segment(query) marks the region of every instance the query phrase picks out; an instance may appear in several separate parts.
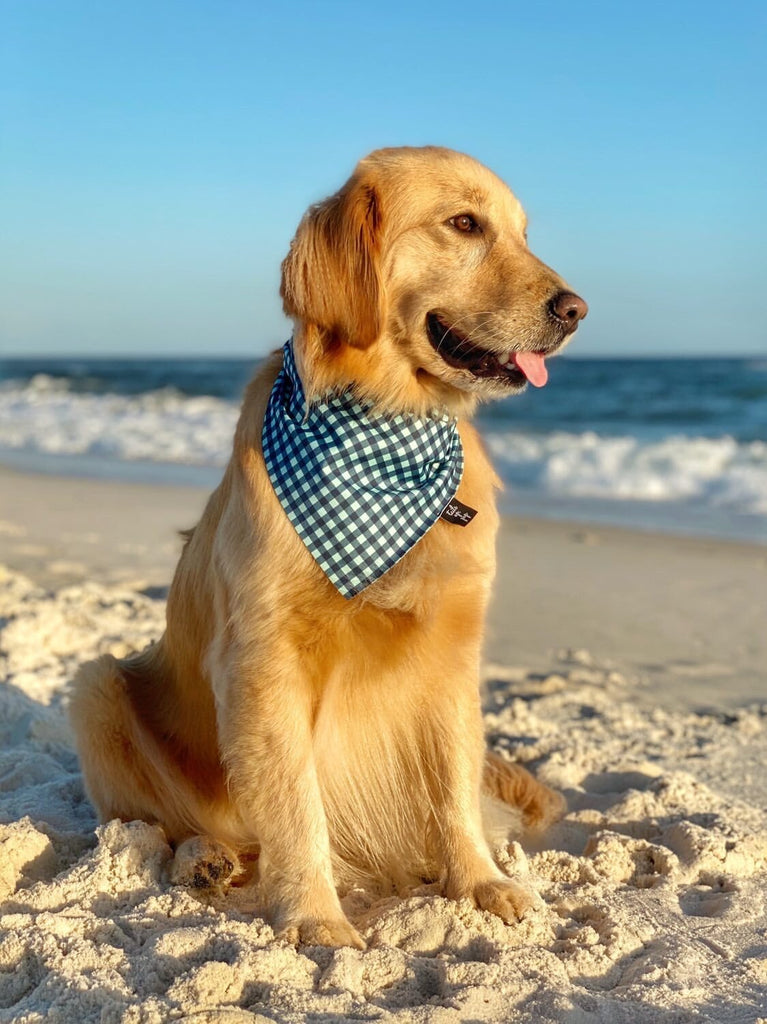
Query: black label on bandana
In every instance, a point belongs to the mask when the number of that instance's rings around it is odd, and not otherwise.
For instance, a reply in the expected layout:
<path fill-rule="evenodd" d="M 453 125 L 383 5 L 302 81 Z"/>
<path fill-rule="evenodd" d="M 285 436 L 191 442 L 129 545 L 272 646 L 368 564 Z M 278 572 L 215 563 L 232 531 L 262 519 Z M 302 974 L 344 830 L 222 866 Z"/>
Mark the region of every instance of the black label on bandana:
<path fill-rule="evenodd" d="M 464 526 L 468 525 L 477 514 L 476 510 L 454 498 L 450 502 L 439 517 L 455 525 Z"/>

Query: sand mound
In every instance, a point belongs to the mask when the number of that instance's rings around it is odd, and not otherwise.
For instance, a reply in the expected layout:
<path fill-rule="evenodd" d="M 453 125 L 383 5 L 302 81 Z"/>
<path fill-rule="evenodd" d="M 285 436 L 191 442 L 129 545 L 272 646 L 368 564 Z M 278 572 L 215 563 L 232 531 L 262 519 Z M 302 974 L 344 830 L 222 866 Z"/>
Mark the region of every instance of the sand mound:
<path fill-rule="evenodd" d="M 642 706 L 640 685 L 582 652 L 566 652 L 551 674 L 488 667 L 485 721 L 493 747 L 529 764 L 568 796 L 569 813 L 536 850 L 513 842 L 498 853 L 507 870 L 527 875 L 542 897 L 540 907 L 515 928 L 463 904 L 452 904 L 424 888 L 403 899 L 380 899 L 356 890 L 345 898 L 345 908 L 371 944 L 367 952 L 290 947 L 276 941 L 244 889 L 204 899 L 166 882 L 170 851 L 160 830 L 143 823 L 110 823 L 98 830 L 83 791 L 62 707 L 74 664 L 94 654 L 142 646 L 162 630 L 163 602 L 136 589 L 77 585 L 49 595 L 17 575 L 0 571 L 0 963 L 0 1022 L 199 1022 L 388 1020 L 425 1022 L 504 1021 L 633 1024 L 637 1022 L 750 1022 L 767 1015 L 766 812 L 767 706 L 726 714 L 676 714 Z"/>

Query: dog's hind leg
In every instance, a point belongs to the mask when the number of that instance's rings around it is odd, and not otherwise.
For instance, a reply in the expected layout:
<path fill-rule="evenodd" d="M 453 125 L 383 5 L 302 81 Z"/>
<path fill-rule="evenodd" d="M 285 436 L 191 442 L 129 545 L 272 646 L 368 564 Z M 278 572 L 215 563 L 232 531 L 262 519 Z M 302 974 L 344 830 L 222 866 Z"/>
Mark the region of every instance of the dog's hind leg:
<path fill-rule="evenodd" d="M 120 663 L 110 656 L 104 656 L 82 666 L 74 680 L 69 712 L 87 792 L 102 822 L 116 818 L 126 821 L 138 819 L 161 825 L 171 843 L 180 843 L 191 836 L 202 833 L 218 834 L 212 807 L 195 789 L 167 747 L 158 742 L 139 718 L 131 698 L 129 682 Z"/>

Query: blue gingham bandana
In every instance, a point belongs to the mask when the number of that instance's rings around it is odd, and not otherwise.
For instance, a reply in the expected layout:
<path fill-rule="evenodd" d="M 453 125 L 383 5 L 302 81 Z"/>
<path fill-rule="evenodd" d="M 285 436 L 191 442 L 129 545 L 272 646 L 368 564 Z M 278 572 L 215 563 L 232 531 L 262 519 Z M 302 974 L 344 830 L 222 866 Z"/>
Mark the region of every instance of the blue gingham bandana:
<path fill-rule="evenodd" d="M 282 506 L 304 544 L 335 587 L 348 599 L 358 594 L 397 563 L 434 524 L 456 493 L 463 471 L 463 452 L 455 421 L 446 415 L 440 418 L 386 417 L 372 413 L 348 392 L 308 403 L 297 371 L 291 339 L 284 347 L 284 361 L 269 398 L 262 433 L 262 445 L 267 471 Z"/>

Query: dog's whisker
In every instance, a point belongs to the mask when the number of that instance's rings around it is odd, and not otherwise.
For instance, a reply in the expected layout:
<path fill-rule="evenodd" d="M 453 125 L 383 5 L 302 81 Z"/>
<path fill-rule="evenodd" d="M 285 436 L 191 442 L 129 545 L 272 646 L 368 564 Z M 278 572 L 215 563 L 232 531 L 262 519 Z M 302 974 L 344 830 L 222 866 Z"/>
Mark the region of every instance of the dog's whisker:
<path fill-rule="evenodd" d="M 495 311 L 489 310 L 479 310 L 465 315 L 452 322 L 449 328 L 446 329 L 441 337 L 436 349 L 438 353 L 443 343 L 450 333 L 464 320 L 478 316 L 487 315 L 491 317 L 494 315 Z"/>

